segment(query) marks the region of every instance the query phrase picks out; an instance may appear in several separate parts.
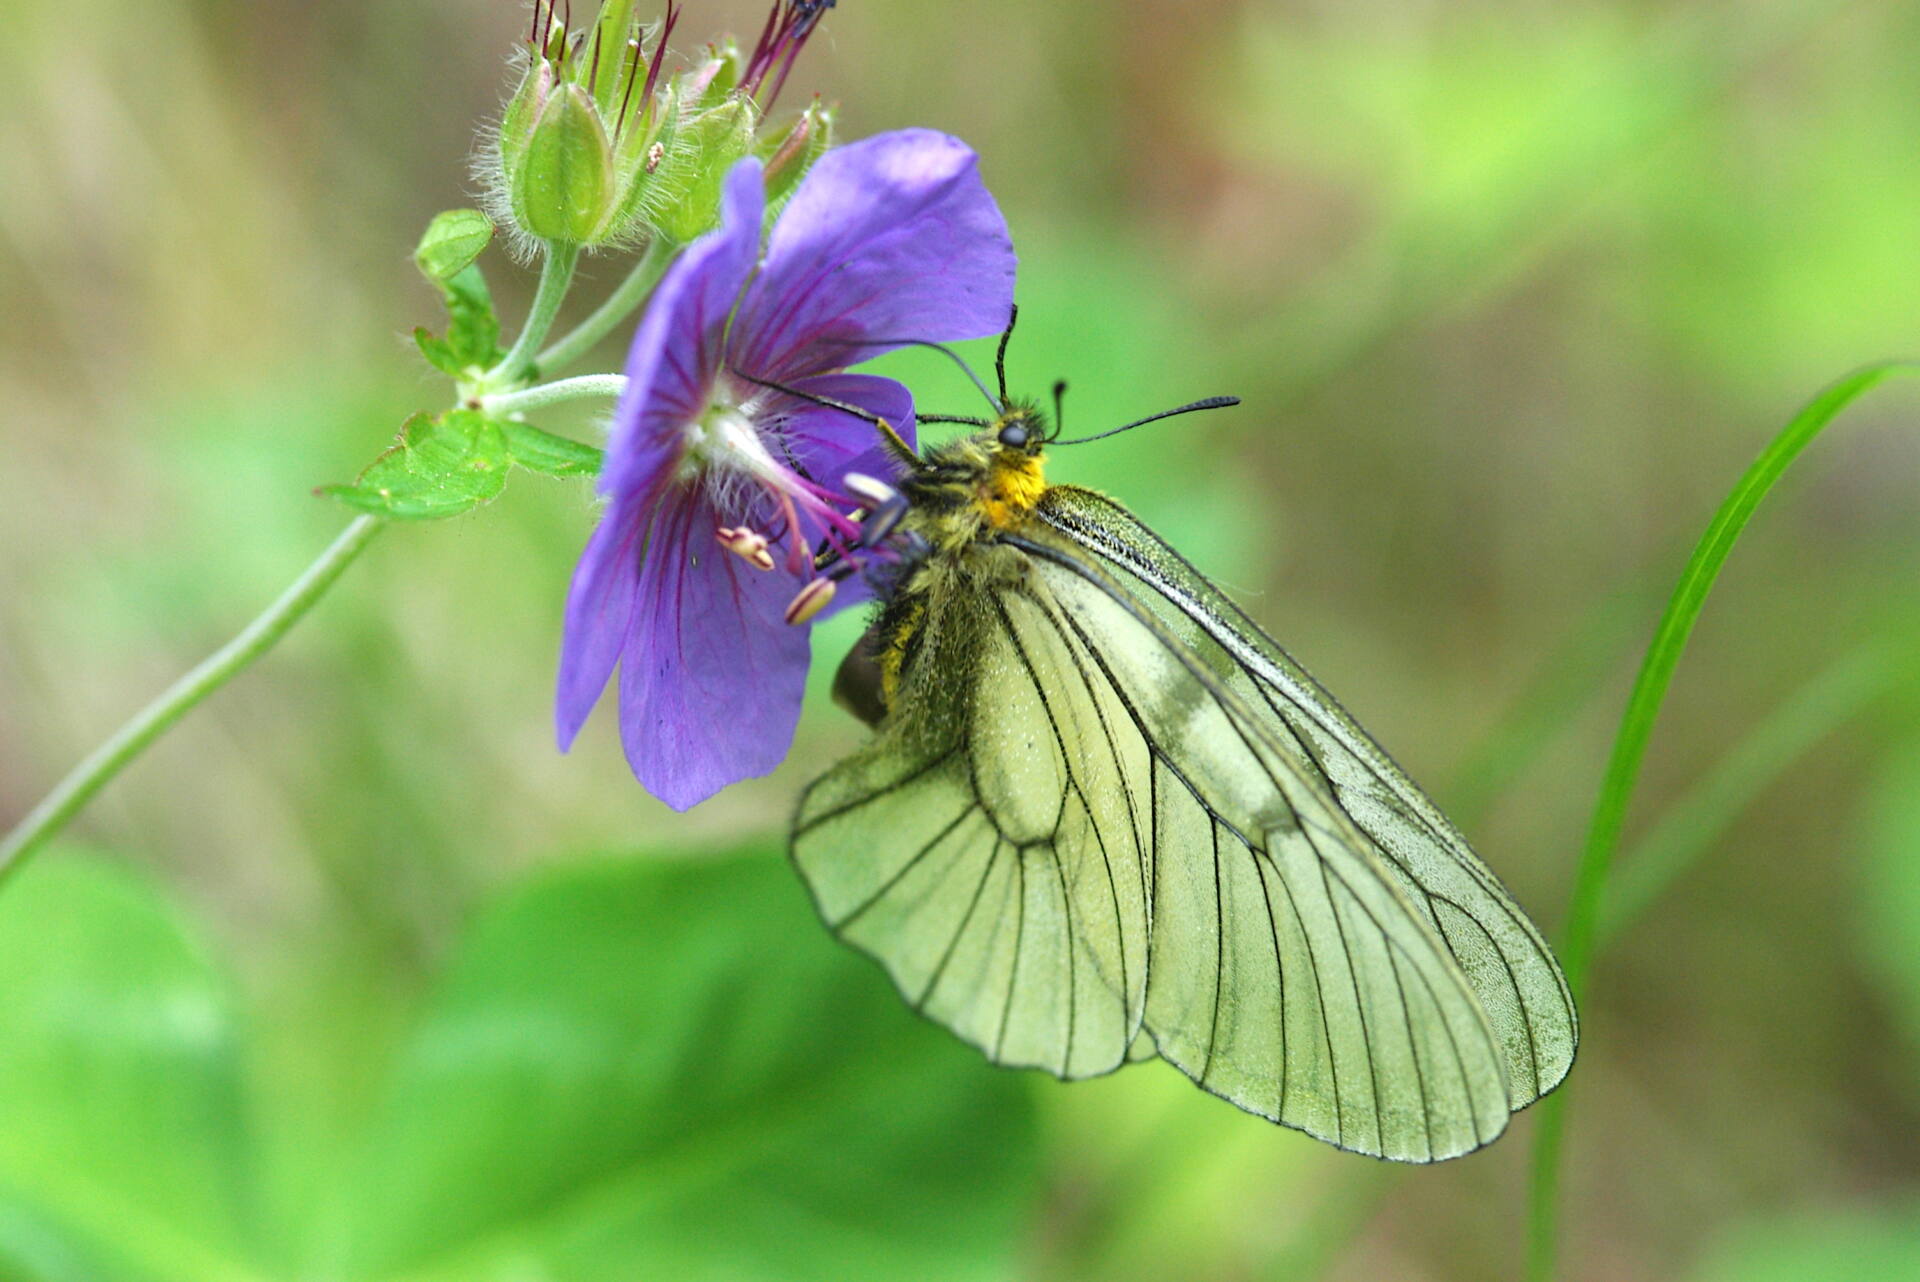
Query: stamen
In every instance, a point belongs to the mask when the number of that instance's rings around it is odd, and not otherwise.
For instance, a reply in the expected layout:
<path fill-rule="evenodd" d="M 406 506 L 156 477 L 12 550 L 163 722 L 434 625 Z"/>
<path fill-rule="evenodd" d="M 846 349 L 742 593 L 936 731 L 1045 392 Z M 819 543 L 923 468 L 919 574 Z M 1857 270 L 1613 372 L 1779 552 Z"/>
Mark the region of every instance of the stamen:
<path fill-rule="evenodd" d="M 649 67 L 643 91 L 643 105 L 650 102 L 662 69 L 670 38 L 680 13 L 674 0 L 669 0 L 667 10 Z"/>
<path fill-rule="evenodd" d="M 791 495 L 784 490 L 776 487 L 774 491 L 784 520 L 789 528 L 797 530 L 800 524 L 799 517 Z M 806 566 L 806 556 L 798 538 L 787 539 L 789 569 L 795 573 L 801 572 Z"/>
<path fill-rule="evenodd" d="M 883 543 L 893 534 L 908 511 L 908 504 L 903 500 L 875 508 L 861 526 L 860 544 L 863 548 L 872 549 Z"/>
<path fill-rule="evenodd" d="M 626 79 L 626 83 L 616 120 L 614 138 L 616 144 L 620 140 L 627 122 L 629 109 L 635 84 L 639 78 L 639 71 L 641 55 L 641 43 L 637 40 L 629 40 Z M 643 112 L 647 104 L 643 99 Z"/>
<path fill-rule="evenodd" d="M 899 497 L 898 491 L 884 482 L 868 475 L 856 472 L 848 472 L 842 479 L 848 492 L 869 509 L 877 508 L 894 501 Z"/>
<path fill-rule="evenodd" d="M 745 526 L 731 527 L 722 526 L 716 532 L 717 539 L 723 547 L 739 556 L 758 570 L 771 571 L 775 564 L 767 537 Z"/>
<path fill-rule="evenodd" d="M 836 0 L 775 0 L 760 38 L 748 60 L 740 81 L 742 91 L 759 102 L 763 110 L 769 109 L 777 98 L 801 50 L 826 10 L 835 7 Z M 771 74 L 774 80 L 771 90 L 761 102 L 761 90 Z"/>
<path fill-rule="evenodd" d="M 838 590 L 833 578 L 822 576 L 809 582 L 786 608 L 784 617 L 787 624 L 798 626 L 811 620 L 830 604 Z"/>

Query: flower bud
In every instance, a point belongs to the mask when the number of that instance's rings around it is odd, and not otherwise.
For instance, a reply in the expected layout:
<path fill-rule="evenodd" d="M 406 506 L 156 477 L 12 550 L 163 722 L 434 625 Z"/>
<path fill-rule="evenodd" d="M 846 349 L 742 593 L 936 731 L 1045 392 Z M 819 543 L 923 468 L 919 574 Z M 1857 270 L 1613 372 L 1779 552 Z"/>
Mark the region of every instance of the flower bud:
<path fill-rule="evenodd" d="M 770 205 L 788 196 L 831 140 L 831 113 L 816 100 L 783 129 L 759 140 L 756 131 L 831 0 L 774 0 L 758 42 L 747 52 L 729 38 L 708 46 L 705 58 L 672 75 L 662 75 L 666 43 L 678 18 L 677 0 L 668 0 L 665 18 L 650 31 L 637 25 L 634 0 L 604 0 L 585 29 L 572 31 L 561 0 L 535 0 L 524 75 L 503 114 L 485 175 L 494 196 L 489 206 L 498 223 L 519 230 L 522 248 L 537 240 L 588 247 L 631 244 L 658 234 L 685 244 L 715 226 L 724 175 L 750 151 L 766 161 Z"/>
<path fill-rule="evenodd" d="M 519 180 L 513 191 L 515 219 L 530 234 L 543 240 L 590 244 L 602 238 L 603 224 L 609 220 L 614 193 L 610 144 L 591 99 L 579 86 L 567 85 L 549 97 L 535 121 L 519 166 Z"/>
<path fill-rule="evenodd" d="M 673 2 L 651 36 L 652 54 L 644 55 L 649 35 L 634 20 L 634 0 L 606 0 L 587 29 L 573 33 L 553 0 L 536 0 L 525 74 L 502 116 L 494 149 L 497 168 L 489 176 L 497 194 L 497 212 L 529 238 L 585 246 L 625 242 L 645 236 L 642 218 L 680 116 L 677 94 L 659 78 L 667 40 L 679 13 Z"/>
<path fill-rule="evenodd" d="M 722 104 L 738 85 L 745 58 L 732 36 L 724 36 L 707 47 L 707 56 L 691 67 L 680 78 L 680 91 L 683 99 L 691 109 L 704 110 Z"/>
<path fill-rule="evenodd" d="M 634 24 L 634 0 L 608 0 L 602 7 L 588 37 L 588 44 L 592 52 L 588 61 L 586 84 L 600 113 L 604 116 L 616 111 L 632 70 L 639 64 L 632 56 L 637 46 L 639 33 Z"/>
<path fill-rule="evenodd" d="M 709 110 L 703 111 L 685 123 L 680 136 L 680 152 L 687 166 L 685 185 L 660 216 L 659 230 L 674 241 L 687 244 L 717 224 L 724 179 L 735 163 L 745 156 L 753 144 L 758 113 L 751 101 L 736 96 Z"/>
<path fill-rule="evenodd" d="M 833 126 L 833 112 L 816 98 L 785 130 L 762 138 L 753 150 L 765 160 L 765 184 L 769 208 L 776 207 L 789 196 L 812 165 L 831 145 Z"/>

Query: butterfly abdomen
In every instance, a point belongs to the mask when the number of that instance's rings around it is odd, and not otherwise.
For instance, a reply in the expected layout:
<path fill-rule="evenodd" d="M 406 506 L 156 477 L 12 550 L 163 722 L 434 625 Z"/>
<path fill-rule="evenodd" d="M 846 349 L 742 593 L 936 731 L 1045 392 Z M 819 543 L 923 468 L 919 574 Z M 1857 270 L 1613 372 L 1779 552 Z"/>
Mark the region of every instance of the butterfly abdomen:
<path fill-rule="evenodd" d="M 870 635 L 842 667 L 842 702 L 865 720 L 876 723 L 893 704 L 904 677 L 926 640 L 925 620 L 943 613 L 956 597 L 968 596 L 1021 570 L 1022 559 L 992 542 L 995 535 L 1026 523 L 1046 489 L 1038 449 L 1012 448 L 989 433 L 949 442 L 930 449 L 900 486 L 910 505 L 900 528 L 919 542 L 924 551 L 897 571 Z"/>

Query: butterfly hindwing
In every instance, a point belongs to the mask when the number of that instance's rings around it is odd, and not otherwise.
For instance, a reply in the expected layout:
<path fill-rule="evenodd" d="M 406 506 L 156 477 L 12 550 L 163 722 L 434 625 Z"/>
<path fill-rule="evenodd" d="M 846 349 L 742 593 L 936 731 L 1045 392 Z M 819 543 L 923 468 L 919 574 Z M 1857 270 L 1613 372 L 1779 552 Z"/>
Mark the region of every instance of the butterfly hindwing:
<path fill-rule="evenodd" d="M 1019 595 L 968 591 L 938 605 L 892 716 L 872 743 L 815 783 L 803 797 L 795 825 L 794 856 L 826 921 L 842 938 L 881 959 L 908 1001 L 1003 1064 L 1040 1067 L 1067 1079 L 1098 1075 L 1119 1066 L 1140 1029 L 1145 1003 L 1148 893 L 1145 818 L 1131 809 L 1130 763 L 1118 756 L 1127 740 L 1104 735 L 1099 690 L 1059 667 L 1061 653 L 1038 643 L 1034 605 Z"/>

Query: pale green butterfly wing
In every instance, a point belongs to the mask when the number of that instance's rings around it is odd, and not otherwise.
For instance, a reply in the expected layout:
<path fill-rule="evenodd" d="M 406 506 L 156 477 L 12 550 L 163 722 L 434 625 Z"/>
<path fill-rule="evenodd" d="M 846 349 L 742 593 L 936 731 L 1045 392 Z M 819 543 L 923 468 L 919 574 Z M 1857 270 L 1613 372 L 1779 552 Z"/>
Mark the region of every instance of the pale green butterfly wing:
<path fill-rule="evenodd" d="M 1557 1086 L 1571 1066 L 1577 1041 L 1577 1017 L 1564 977 L 1540 933 L 1451 823 L 1372 739 L 1284 650 L 1199 571 L 1116 503 L 1090 491 L 1064 486 L 1048 490 L 1036 515 L 1168 627 L 1289 751 L 1368 838 L 1405 897 L 1448 950 L 1472 986 L 1504 1050 L 1511 1107 L 1517 1110 Z"/>
<path fill-rule="evenodd" d="M 1154 824 L 1149 850 L 1152 912 L 1145 1028 L 1163 1056 L 1205 1088 L 1254 1113 L 1292 1125 L 1344 1148 L 1406 1161 L 1431 1161 L 1471 1151 L 1499 1135 L 1510 1113 L 1503 1055 L 1471 984 L 1309 767 L 1141 603 L 1074 550 L 1043 539 L 1022 545 L 1034 559 L 1035 599 L 1062 649 L 1077 656 L 1089 682 L 1115 692 L 1149 757 L 1145 789 Z"/>
<path fill-rule="evenodd" d="M 1119 1066 L 1139 1032 L 1146 1003 L 1149 875 L 1147 815 L 1136 811 L 1134 774 L 1145 765 L 1137 737 L 1104 727 L 1121 711 L 1075 676 L 1054 668 L 1061 654 L 1024 649 L 1009 612 L 1026 608 L 997 594 L 970 592 L 933 602 L 926 630 L 890 717 L 872 743 L 808 788 L 796 819 L 792 852 L 824 918 L 837 935 L 879 958 L 913 1007 L 950 1027 L 998 1063 L 1044 1068 L 1066 1079 L 1098 1075 Z"/>

